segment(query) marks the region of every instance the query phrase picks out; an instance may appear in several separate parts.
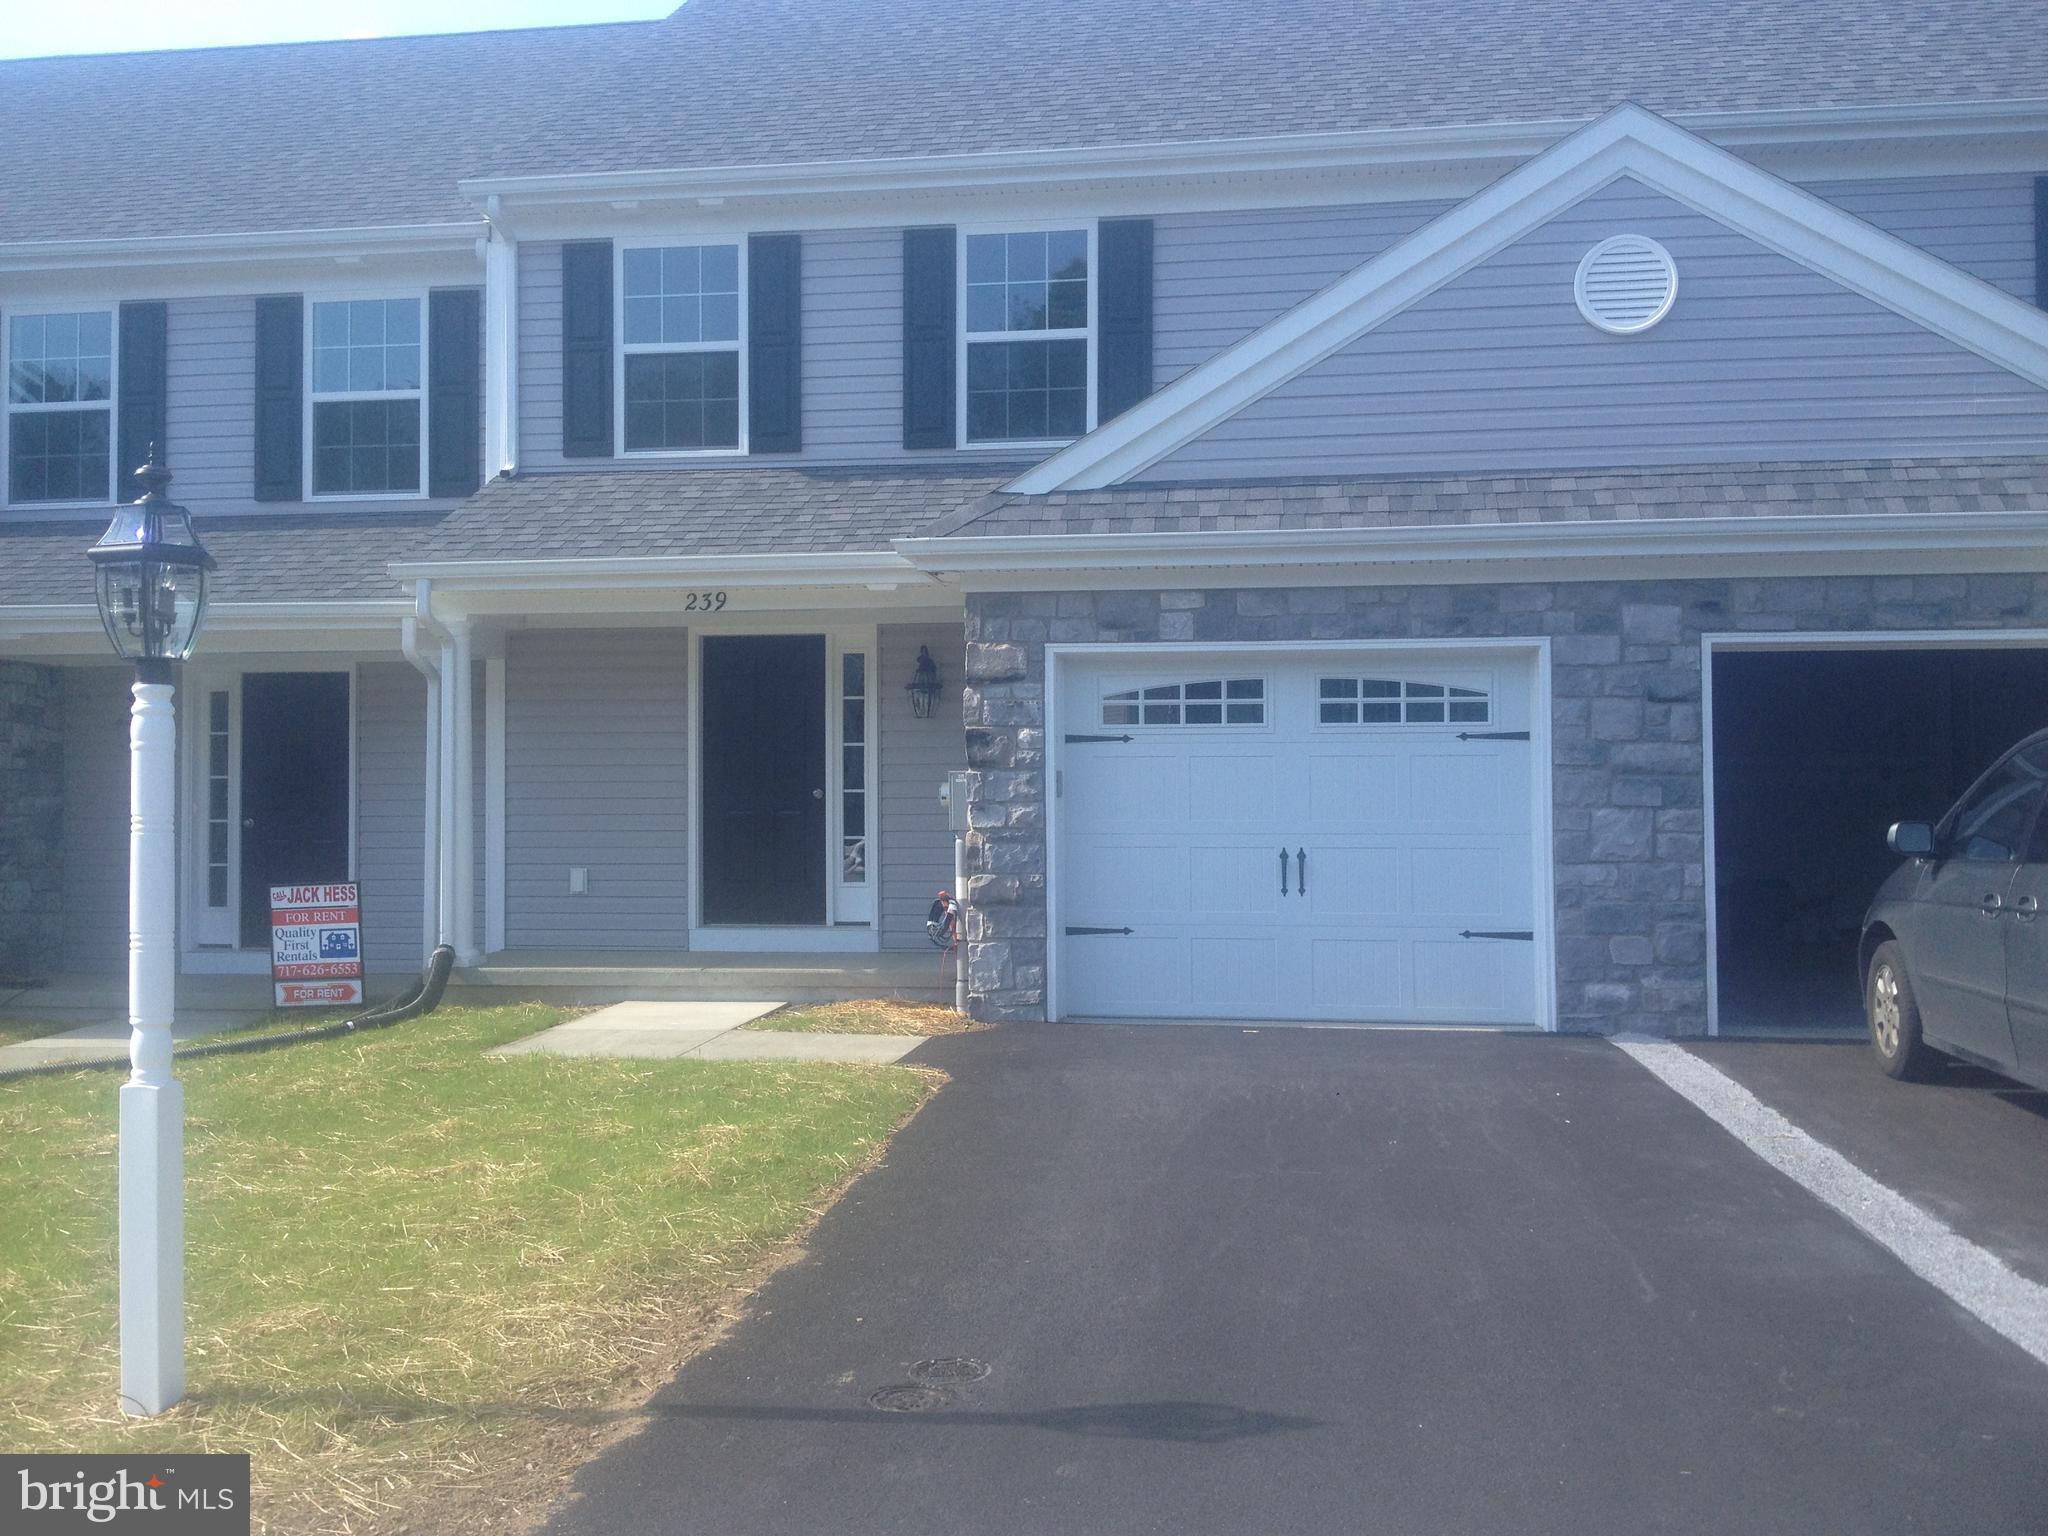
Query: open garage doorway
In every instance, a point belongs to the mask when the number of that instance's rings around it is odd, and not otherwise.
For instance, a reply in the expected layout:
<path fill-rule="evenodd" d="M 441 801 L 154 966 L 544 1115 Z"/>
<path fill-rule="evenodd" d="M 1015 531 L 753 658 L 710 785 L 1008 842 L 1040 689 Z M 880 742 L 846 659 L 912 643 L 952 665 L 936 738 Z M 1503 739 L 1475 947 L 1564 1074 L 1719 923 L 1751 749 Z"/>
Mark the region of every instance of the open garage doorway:
<path fill-rule="evenodd" d="M 1878 885 L 1898 862 L 1885 848 L 1885 829 L 1896 820 L 1937 818 L 1997 756 L 2027 733 L 2048 726 L 2048 648 L 2010 645 L 1885 645 L 1874 643 L 1766 649 L 1720 639 L 1708 650 L 1711 673 L 1712 840 L 1717 1019 L 1721 1034 L 1833 1034 L 1862 1029 L 1856 942 L 1861 918 Z"/>

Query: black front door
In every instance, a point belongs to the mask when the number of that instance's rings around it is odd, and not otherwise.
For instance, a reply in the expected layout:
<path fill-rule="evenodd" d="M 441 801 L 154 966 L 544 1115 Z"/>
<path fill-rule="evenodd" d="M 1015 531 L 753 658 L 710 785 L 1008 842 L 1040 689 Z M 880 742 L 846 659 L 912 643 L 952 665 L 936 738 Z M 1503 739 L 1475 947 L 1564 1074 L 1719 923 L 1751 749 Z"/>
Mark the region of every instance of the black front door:
<path fill-rule="evenodd" d="M 704 924 L 819 925 L 825 922 L 826 765 L 824 705 L 825 637 L 805 636 L 706 636 L 701 643 L 701 836 L 703 920 Z"/>
<path fill-rule="evenodd" d="M 349 676 L 345 673 L 247 673 L 243 679 L 241 877 L 240 935 L 243 947 L 268 950 L 270 943 L 269 889 L 271 885 L 345 881 L 349 873 Z"/>

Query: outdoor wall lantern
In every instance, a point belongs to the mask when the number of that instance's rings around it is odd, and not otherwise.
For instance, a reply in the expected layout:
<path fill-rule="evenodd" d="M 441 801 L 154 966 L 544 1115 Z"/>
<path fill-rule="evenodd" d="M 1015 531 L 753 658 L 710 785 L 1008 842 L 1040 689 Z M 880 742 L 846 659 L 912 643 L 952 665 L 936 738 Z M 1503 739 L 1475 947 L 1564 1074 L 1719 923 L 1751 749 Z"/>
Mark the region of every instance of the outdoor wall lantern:
<path fill-rule="evenodd" d="M 149 461 L 135 473 L 145 492 L 138 501 L 118 508 L 105 534 L 88 553 L 94 567 L 99 614 L 116 652 L 135 667 L 130 729 L 131 793 L 129 925 L 130 1075 L 119 1094 L 119 1232 L 121 1411 L 132 1416 L 154 1416 L 182 1399 L 184 1386 L 184 1239 L 182 1086 L 171 1071 L 176 972 L 175 823 L 175 721 L 171 664 L 190 656 L 204 616 L 213 560 L 194 534 L 187 510 L 167 499 L 170 472 L 156 464 L 153 445 Z"/>
<path fill-rule="evenodd" d="M 912 680 L 906 687 L 915 718 L 929 718 L 943 687 L 936 667 L 927 647 L 921 645 Z"/>

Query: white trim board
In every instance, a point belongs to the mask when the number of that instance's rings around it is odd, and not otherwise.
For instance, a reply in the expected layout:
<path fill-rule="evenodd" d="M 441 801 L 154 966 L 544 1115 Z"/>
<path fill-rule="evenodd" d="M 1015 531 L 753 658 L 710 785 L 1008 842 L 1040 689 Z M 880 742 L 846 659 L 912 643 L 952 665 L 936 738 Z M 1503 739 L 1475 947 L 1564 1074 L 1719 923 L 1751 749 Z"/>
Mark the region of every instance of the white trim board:
<path fill-rule="evenodd" d="M 1059 841 L 1061 747 L 1058 709 L 1063 662 L 1104 658 L 1289 657 L 1327 655 L 1378 656 L 1407 653 L 1484 653 L 1532 667 L 1530 705 L 1531 868 L 1535 954 L 1536 1026 L 1546 1032 L 1558 1029 L 1551 641 L 1546 637 L 1499 637 L 1247 642 L 1051 642 L 1045 647 L 1044 720 L 1047 760 L 1045 769 L 1046 961 L 1045 1012 L 1047 1020 L 1061 1020 L 1060 994 Z"/>
<path fill-rule="evenodd" d="M 1701 721 L 1707 1017 L 1708 1036 L 1719 1036 L 1719 964 L 1714 717 L 1714 658 L 1720 652 L 1778 653 L 1836 651 L 1875 652 L 1942 649 L 1984 650 L 2048 648 L 2048 628 L 2018 628 L 1991 630 L 1769 632 L 1765 633 L 1714 632 L 1701 635 Z"/>
<path fill-rule="evenodd" d="M 1021 495 L 1101 488 L 1128 479 L 1453 280 L 1586 197 L 1621 178 L 1634 179 L 2037 385 L 2048 387 L 2048 315 L 1651 113 L 1630 104 L 1602 117 L 1068 448 L 1021 475 L 1006 488 Z"/>
<path fill-rule="evenodd" d="M 1567 561 L 1564 579 L 1593 579 L 1593 562 L 1657 561 L 1650 575 L 1675 576 L 1681 560 L 1703 561 L 1703 575 L 1740 574 L 1731 562 L 1762 560 L 1761 575 L 1782 571 L 1788 561 L 1816 561 L 1815 568 L 1848 575 L 1857 560 L 1876 560 L 1875 571 L 1896 571 L 1901 556 L 1912 557 L 1915 569 L 2048 569 L 2048 509 L 2021 511 L 1929 514 L 1774 515 L 1407 526 L 1382 528 L 924 537 L 896 539 L 895 549 L 924 572 L 951 577 L 1015 576 L 1020 573 L 1070 573 L 1077 578 L 1110 574 L 1122 585 L 1155 583 L 1165 571 L 1296 570 L 1322 581 L 1359 581 L 1361 568 L 1400 568 L 1383 579 L 1412 583 L 1539 579 L 1529 562 Z"/>

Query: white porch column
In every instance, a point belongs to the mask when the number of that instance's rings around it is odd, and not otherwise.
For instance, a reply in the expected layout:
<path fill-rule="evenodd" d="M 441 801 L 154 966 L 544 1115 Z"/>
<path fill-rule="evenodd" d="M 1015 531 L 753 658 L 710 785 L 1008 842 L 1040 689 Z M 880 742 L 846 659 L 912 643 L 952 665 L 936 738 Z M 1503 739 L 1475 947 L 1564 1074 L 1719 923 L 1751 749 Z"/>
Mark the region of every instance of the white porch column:
<path fill-rule="evenodd" d="M 503 653 L 485 658 L 484 743 L 484 954 L 494 953 L 505 948 L 506 762 L 507 663 Z M 494 649 L 503 652 L 502 636 Z"/>
<path fill-rule="evenodd" d="M 474 760 L 475 730 L 472 629 L 470 621 L 464 616 L 449 623 L 452 642 L 450 658 L 444 670 L 444 690 L 453 696 L 453 736 L 449 755 L 453 760 L 454 780 L 451 813 L 453 824 L 448 842 L 453 863 L 450 881 L 454 897 L 452 937 L 458 964 L 467 967 L 478 963 L 475 927 L 475 801 Z"/>
<path fill-rule="evenodd" d="M 182 1086 L 172 1074 L 172 1033 L 176 984 L 175 713 L 167 663 L 144 663 L 163 670 L 156 679 L 134 683 L 130 733 L 131 773 L 129 995 L 131 1076 L 119 1092 L 119 1235 L 121 1407 L 130 1416 L 154 1416 L 179 1401 L 184 1391 L 183 1253 L 184 1249 Z"/>

